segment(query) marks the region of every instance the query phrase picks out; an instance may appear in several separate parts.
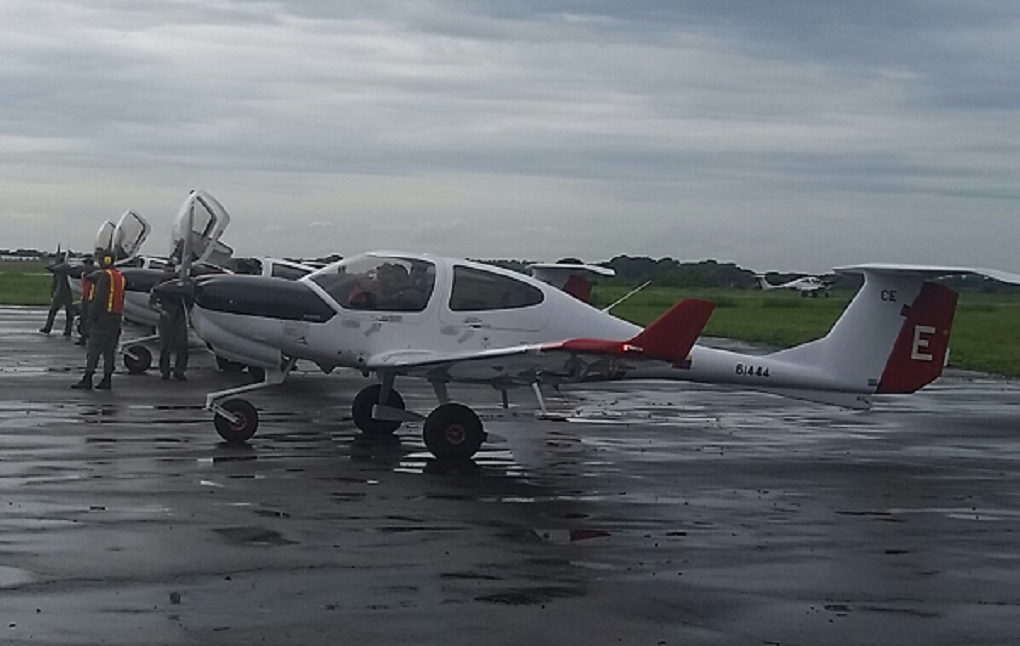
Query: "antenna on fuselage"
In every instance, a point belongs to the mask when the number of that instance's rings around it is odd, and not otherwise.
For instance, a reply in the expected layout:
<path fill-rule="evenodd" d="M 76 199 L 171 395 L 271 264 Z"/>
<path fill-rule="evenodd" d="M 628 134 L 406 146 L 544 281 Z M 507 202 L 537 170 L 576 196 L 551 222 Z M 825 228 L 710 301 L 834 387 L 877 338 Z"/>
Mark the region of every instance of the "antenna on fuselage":
<path fill-rule="evenodd" d="M 653 281 L 649 280 L 635 288 L 611 304 L 601 310 L 602 312 L 609 313 L 614 308 L 627 300 L 631 297 L 639 292 L 649 285 Z"/>

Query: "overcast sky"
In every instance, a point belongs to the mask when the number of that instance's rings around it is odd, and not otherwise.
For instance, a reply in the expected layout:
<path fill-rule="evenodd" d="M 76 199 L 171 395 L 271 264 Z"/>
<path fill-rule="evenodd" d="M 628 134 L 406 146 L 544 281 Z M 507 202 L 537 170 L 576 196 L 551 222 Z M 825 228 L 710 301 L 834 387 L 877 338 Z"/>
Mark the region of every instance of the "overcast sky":
<path fill-rule="evenodd" d="M 242 255 L 348 255 L 380 247 L 484 258 L 607 260 L 617 254 L 730 261 L 752 269 L 821 272 L 839 264 L 886 261 L 973 265 L 1020 272 L 1020 4 L 1013 0 L 860 0 L 852 2 L 732 0 L 486 0 L 477 2 L 378 0 L 371 2 L 192 0 L 149 2 L 104 0 L 0 0 L 0 247 L 89 247 L 100 224 L 133 208 L 154 225 L 146 252 L 167 253 L 172 219 L 190 189 L 202 187 L 220 200 L 233 217 L 224 239 Z"/>

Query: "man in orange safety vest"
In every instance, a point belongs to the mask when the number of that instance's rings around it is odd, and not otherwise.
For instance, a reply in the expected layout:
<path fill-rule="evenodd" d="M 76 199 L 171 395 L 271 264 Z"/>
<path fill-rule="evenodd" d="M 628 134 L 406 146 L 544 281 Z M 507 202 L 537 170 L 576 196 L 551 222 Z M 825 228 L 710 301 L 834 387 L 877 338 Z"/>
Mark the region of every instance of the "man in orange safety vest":
<path fill-rule="evenodd" d="M 113 257 L 107 253 L 100 257 L 100 269 L 87 277 L 92 286 L 92 298 L 87 307 L 88 325 L 88 348 L 85 372 L 81 380 L 71 387 L 75 389 L 91 390 L 93 376 L 98 366 L 100 357 L 103 358 L 103 378 L 95 388 L 105 390 L 111 389 L 111 376 L 114 370 L 116 351 L 121 331 L 122 315 L 126 280 L 123 275 L 113 267 Z"/>

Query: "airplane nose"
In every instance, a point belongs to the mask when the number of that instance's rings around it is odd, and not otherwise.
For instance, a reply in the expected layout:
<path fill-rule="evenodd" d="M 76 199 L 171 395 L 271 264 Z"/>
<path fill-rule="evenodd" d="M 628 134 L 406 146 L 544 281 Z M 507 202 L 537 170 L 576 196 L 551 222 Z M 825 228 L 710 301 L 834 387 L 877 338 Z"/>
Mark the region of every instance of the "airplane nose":
<path fill-rule="evenodd" d="M 194 293 L 195 287 L 193 281 L 174 279 L 169 281 L 160 282 L 151 288 L 151 292 L 158 300 L 166 300 L 183 299 L 186 303 L 190 303 Z"/>
<path fill-rule="evenodd" d="M 194 285 L 194 301 L 197 306 L 207 310 L 285 320 L 297 320 L 313 322 L 326 322 L 337 313 L 304 283 L 260 276 L 234 275 L 219 275 L 199 279 Z"/>

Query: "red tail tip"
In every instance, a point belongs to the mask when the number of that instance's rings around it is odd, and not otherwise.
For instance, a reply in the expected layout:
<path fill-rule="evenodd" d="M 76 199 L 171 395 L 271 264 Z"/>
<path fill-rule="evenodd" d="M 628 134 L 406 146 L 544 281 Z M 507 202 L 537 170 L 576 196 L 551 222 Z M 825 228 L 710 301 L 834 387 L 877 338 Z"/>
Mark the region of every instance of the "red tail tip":
<path fill-rule="evenodd" d="M 890 394 L 904 394 L 913 392 L 935 380 L 942 372 L 948 349 L 949 338 L 958 297 L 958 293 L 943 285 L 932 283 L 925 283 L 919 295 L 910 307 L 888 360 L 876 392 Z"/>

